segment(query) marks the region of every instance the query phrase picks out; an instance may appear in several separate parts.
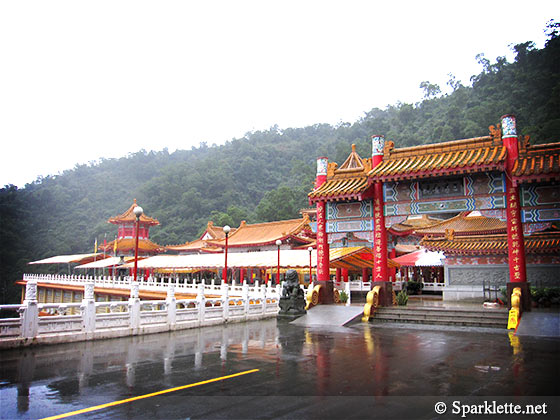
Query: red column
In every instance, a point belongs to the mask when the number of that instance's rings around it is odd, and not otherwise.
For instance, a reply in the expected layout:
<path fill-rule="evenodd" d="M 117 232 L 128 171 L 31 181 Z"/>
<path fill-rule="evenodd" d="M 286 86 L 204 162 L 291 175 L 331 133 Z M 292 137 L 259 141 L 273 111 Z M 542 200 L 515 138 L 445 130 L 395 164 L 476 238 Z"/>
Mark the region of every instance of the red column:
<path fill-rule="evenodd" d="M 514 115 L 507 115 L 502 117 L 502 141 L 507 150 L 506 171 L 506 200 L 508 243 L 509 278 L 510 282 L 527 282 L 523 231 L 518 187 L 513 185 L 512 178 L 512 169 L 516 160 L 518 159 L 518 143 L 516 131 L 516 121 Z"/>
<path fill-rule="evenodd" d="M 394 267 L 389 269 L 389 276 L 393 278 L 392 279 L 394 282 L 396 279 L 396 274 L 397 270 L 396 267 Z M 389 258 L 394 259 L 396 256 L 396 249 L 394 248 L 392 248 L 389 254 Z"/>
<path fill-rule="evenodd" d="M 317 212 L 317 282 L 324 282 L 329 281 L 330 277 L 329 256 L 329 251 L 328 238 L 326 230 L 326 201 L 321 201 L 316 204 Z M 326 181 L 327 175 L 327 166 L 328 162 L 327 158 L 322 157 L 317 159 L 317 173 L 315 187 L 316 188 L 320 187 Z"/>
<path fill-rule="evenodd" d="M 342 270 L 341 268 L 336 268 L 336 282 L 339 283 L 341 282 Z"/>
<path fill-rule="evenodd" d="M 243 283 L 245 275 L 245 270 L 244 268 L 240 268 L 240 273 L 239 280 L 241 284 Z"/>
<path fill-rule="evenodd" d="M 349 280 L 349 276 L 348 269 L 343 268 L 341 269 L 342 273 L 342 278 L 343 282 L 348 282 Z"/>
<path fill-rule="evenodd" d="M 368 268 L 362 268 L 362 282 L 368 282 L 369 280 L 369 272 Z"/>
<path fill-rule="evenodd" d="M 375 182 L 373 186 L 374 191 L 373 200 L 374 243 L 373 249 L 374 255 L 374 264 L 373 277 L 372 281 L 376 282 L 383 281 L 388 281 L 387 258 L 387 234 L 385 226 L 384 211 L 383 184 L 380 182 Z M 383 152 L 385 140 L 383 136 L 372 136 L 372 169 L 382 162 L 383 158 Z"/>

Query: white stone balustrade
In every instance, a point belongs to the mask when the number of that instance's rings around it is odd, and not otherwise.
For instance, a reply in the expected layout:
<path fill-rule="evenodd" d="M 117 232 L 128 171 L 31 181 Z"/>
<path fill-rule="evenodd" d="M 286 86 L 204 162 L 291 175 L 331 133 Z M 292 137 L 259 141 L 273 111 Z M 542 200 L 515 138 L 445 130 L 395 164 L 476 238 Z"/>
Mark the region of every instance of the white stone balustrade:
<path fill-rule="evenodd" d="M 133 276 L 127 276 L 122 277 L 112 276 L 59 275 L 39 274 L 23 274 L 23 280 L 27 282 L 50 284 L 78 285 L 83 286 L 87 283 L 93 283 L 95 287 L 110 289 L 130 290 L 133 282 Z M 213 278 L 210 284 L 200 283 L 195 280 L 179 279 L 175 276 L 169 277 L 138 277 L 137 280 L 139 290 L 167 292 L 167 289 L 170 284 L 174 285 L 175 293 L 196 295 L 200 284 L 204 284 L 204 293 L 207 295 L 215 295 L 222 296 L 224 289 L 221 282 L 216 282 Z M 236 284 L 235 281 L 228 285 L 228 296 L 241 296 L 243 292 L 243 286 L 246 282 L 242 284 Z M 266 295 L 270 297 L 279 297 L 281 290 L 280 285 L 273 285 L 269 282 L 266 286 L 267 290 Z M 261 292 L 262 286 L 257 282 L 253 285 L 249 285 L 249 297 L 258 297 Z"/>
<path fill-rule="evenodd" d="M 25 301 L 22 305 L 0 305 L 0 311 L 11 311 L 19 314 L 19 318 L 0 318 L 0 349 L 38 344 L 60 343 L 146 334 L 234 322 L 275 317 L 278 312 L 278 301 L 279 287 L 255 286 L 252 294 L 250 285 L 245 284 L 239 287 L 239 296 L 229 295 L 233 285 L 221 284 L 217 294 L 220 298 L 207 299 L 208 289 L 203 283 L 196 284 L 196 298 L 177 300 L 175 294 L 177 283 L 166 283 L 167 299 L 144 301 L 139 299 L 140 284 L 129 283 L 131 293 L 128 301 L 94 302 L 95 283 L 91 277 L 75 279 L 84 285 L 84 297 L 81 303 L 37 303 L 37 281 L 44 281 L 41 276 L 27 277 Z M 48 316 L 39 316 L 40 313 L 48 313 Z"/>

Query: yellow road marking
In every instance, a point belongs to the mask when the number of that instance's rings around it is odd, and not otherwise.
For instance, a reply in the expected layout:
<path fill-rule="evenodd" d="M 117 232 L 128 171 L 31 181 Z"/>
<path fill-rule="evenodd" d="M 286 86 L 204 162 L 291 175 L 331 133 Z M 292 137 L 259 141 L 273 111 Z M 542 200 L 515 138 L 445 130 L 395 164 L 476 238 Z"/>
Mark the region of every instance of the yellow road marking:
<path fill-rule="evenodd" d="M 255 369 L 211 379 L 191 384 L 181 386 L 151 393 L 126 399 L 95 406 L 71 412 L 40 419 L 43 420 L 54 420 L 68 417 L 98 410 L 105 408 L 122 404 L 159 395 L 173 392 L 206 384 L 212 383 L 248 374 L 258 372 L 260 369 Z"/>

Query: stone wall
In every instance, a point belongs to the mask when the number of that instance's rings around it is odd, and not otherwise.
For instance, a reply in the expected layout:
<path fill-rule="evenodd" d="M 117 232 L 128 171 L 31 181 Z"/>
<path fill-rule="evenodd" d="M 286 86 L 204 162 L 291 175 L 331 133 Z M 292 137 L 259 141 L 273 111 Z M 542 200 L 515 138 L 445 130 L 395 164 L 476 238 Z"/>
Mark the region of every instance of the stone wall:
<path fill-rule="evenodd" d="M 446 266 L 444 271 L 445 281 L 445 288 L 443 294 L 443 300 L 469 300 L 480 301 L 484 300 L 483 284 L 492 287 L 505 287 L 509 278 L 509 269 L 508 265 L 466 265 L 462 266 Z M 527 275 L 528 281 L 532 286 L 543 287 L 560 287 L 560 265 L 555 265 L 551 264 L 543 265 L 527 265 Z"/>

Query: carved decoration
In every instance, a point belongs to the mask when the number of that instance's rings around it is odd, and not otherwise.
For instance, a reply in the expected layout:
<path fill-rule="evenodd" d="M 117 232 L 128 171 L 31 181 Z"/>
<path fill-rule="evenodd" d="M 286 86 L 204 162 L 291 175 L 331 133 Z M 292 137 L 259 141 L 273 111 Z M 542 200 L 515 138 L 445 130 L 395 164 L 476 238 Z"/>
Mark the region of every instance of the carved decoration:
<path fill-rule="evenodd" d="M 501 128 L 500 124 L 495 125 L 497 126 L 491 125 L 489 127 L 489 131 L 491 136 L 494 140 L 494 142 L 501 142 L 502 137 L 501 132 Z"/>
<path fill-rule="evenodd" d="M 37 284 L 38 283 L 29 281 L 26 285 L 26 289 L 25 298 L 26 301 L 37 301 Z"/>
<path fill-rule="evenodd" d="M 84 287 L 84 299 L 89 300 L 94 300 L 94 283 L 86 283 Z"/>

